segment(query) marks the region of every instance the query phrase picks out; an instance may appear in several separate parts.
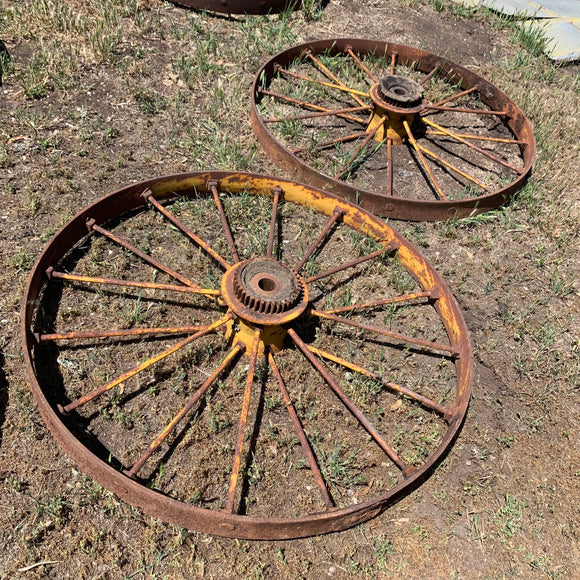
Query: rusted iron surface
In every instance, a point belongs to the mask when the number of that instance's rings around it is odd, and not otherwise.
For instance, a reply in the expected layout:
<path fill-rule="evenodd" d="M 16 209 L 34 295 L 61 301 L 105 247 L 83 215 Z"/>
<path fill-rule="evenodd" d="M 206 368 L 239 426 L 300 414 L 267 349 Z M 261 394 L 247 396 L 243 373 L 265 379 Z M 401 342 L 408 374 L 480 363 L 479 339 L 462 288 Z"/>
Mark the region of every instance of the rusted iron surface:
<path fill-rule="evenodd" d="M 467 409 L 471 390 L 472 353 L 466 326 L 455 300 L 441 278 L 414 247 L 382 220 L 353 204 L 328 193 L 291 181 L 244 173 L 210 172 L 167 176 L 125 187 L 92 204 L 67 223 L 46 247 L 29 276 L 22 307 L 22 331 L 28 375 L 39 410 L 52 434 L 80 468 L 120 498 L 167 522 L 215 535 L 254 539 L 288 539 L 342 530 L 372 518 L 411 490 L 427 476 L 457 434 Z M 211 371 L 191 389 L 181 386 L 185 395 L 162 428 L 157 426 L 130 461 L 107 461 L 95 454 L 75 435 L 79 424 L 75 414 L 90 413 L 95 404 L 106 405 L 107 397 L 153 369 L 161 360 L 166 365 L 177 356 L 188 358 L 191 346 L 207 339 L 220 332 L 229 344 L 224 355 L 213 354 Z M 297 388 L 312 389 L 311 381 L 295 384 L 297 375 L 288 371 L 289 356 L 302 356 L 305 365 L 368 434 L 368 440 L 401 477 L 395 485 L 353 505 L 340 505 L 333 496 L 327 473 L 323 470 L 293 398 Z M 195 413 L 203 413 L 203 402 L 210 400 L 216 384 L 228 373 L 244 376 L 245 388 L 230 400 L 238 417 L 224 461 L 229 480 L 216 507 L 204 507 L 157 492 L 140 479 L 162 455 L 159 451 Z M 254 414 L 264 370 L 272 374 L 314 485 L 320 507 L 313 503 L 310 512 L 294 517 L 278 517 L 278 510 L 257 516 L 240 509 L 247 487 L 247 462 L 252 453 L 247 438 L 259 422 Z M 212 321 L 202 325 L 131 328 L 90 328 L 90 317 L 67 312 L 52 333 L 42 328 L 46 296 L 59 295 L 67 284 L 74 296 L 108 285 L 124 293 L 132 287 L 155 294 L 167 311 L 174 305 L 165 295 L 196 297 Z M 453 396 L 444 404 L 411 387 L 391 380 L 388 371 L 372 371 L 308 337 L 304 329 L 323 320 L 339 334 L 350 327 L 374 340 L 379 336 L 385 348 L 402 348 L 426 355 L 453 368 Z M 424 461 L 410 463 L 377 425 L 374 416 L 365 411 L 342 385 L 346 373 L 358 374 L 413 402 L 441 422 L 441 441 Z M 150 350 L 129 370 L 107 368 L 114 377 L 95 389 L 88 384 L 69 393 L 66 382 L 57 389 L 45 378 L 45 358 L 76 339 L 74 353 L 93 353 L 124 336 L 145 346 L 161 335 L 188 335 L 164 350 Z M 209 245 L 205 231 L 192 231 L 168 207 L 178 194 L 192 204 L 203 199 L 216 215 L 211 227 L 223 237 L 214 247 L 242 251 L 239 233 L 228 221 L 228 206 L 219 196 L 240 195 L 262 196 L 270 204 L 264 229 L 269 231 L 263 252 L 230 265 Z M 155 259 L 127 239 L 131 226 L 118 236 L 115 226 L 150 212 L 164 216 L 153 220 L 159 226 L 181 230 L 197 252 L 203 252 L 210 263 L 223 270 L 220 289 L 206 295 L 198 280 L 167 267 L 162 257 Z M 393 260 L 416 281 L 417 291 L 333 308 L 316 307 L 321 283 L 351 269 L 360 275 L 368 265 L 379 266 L 385 260 Z M 132 254 L 131 276 L 141 263 L 179 281 L 183 286 L 76 274 L 70 261 L 71 249 L 86 246 L 97 237 Z M 430 309 L 450 344 L 393 331 L 377 322 L 372 324 L 355 320 L 354 316 L 400 305 Z M 279 259 L 278 246 L 284 212 L 280 204 L 295 204 L 323 215 L 318 231 L 307 231 L 300 257 L 291 267 Z M 303 274 L 335 238 L 351 230 L 363 235 L 381 248 L 306 278 Z M 181 461 L 178 468 L 186 474 L 195 467 Z"/>
<path fill-rule="evenodd" d="M 230 14 L 261 14 L 278 13 L 288 9 L 297 9 L 301 4 L 301 0 L 170 0 L 175 4 L 189 7 L 197 9 Z"/>
<path fill-rule="evenodd" d="M 392 43 L 360 39 L 328 39 L 295 46 L 276 55 L 259 70 L 253 84 L 251 122 L 262 146 L 278 165 L 299 179 L 334 192 L 358 203 L 366 209 L 388 218 L 427 221 L 466 217 L 498 207 L 518 191 L 530 174 L 536 150 L 536 145 L 531 125 L 523 113 L 504 93 L 477 74 L 446 59 L 418 49 Z M 274 128 L 277 123 L 309 123 L 330 116 L 343 121 L 344 136 L 319 140 L 311 133 L 317 151 L 359 139 L 364 141 L 355 145 L 346 163 L 338 172 L 317 162 L 316 168 L 307 158 L 307 147 L 292 145 L 293 140 L 279 137 Z M 497 118 L 514 138 L 472 133 L 468 134 L 435 123 L 429 116 L 444 113 Z M 393 169 L 396 149 L 401 147 L 412 149 L 411 159 L 424 176 L 425 195 L 412 198 L 398 193 L 401 179 Z M 383 157 L 387 176 L 376 180 L 386 182 L 382 189 L 373 190 L 348 179 L 351 170 L 366 154 L 370 159 L 373 146 Z M 321 58 L 343 56 L 365 75 L 370 86 L 368 92 L 349 86 L 321 62 Z M 478 157 L 487 159 L 509 171 L 493 188 L 481 177 L 473 176 L 467 168 L 478 166 Z M 319 87 L 323 96 L 332 91 L 343 94 L 340 107 L 329 106 L 327 97 L 297 98 L 290 93 L 304 87 L 295 83 L 308 83 L 313 90 Z M 445 82 L 456 89 L 455 94 L 431 103 L 423 95 L 423 88 L 432 82 Z M 520 156 L 520 164 L 516 165 L 473 143 L 479 140 L 489 144 L 505 144 Z M 476 190 L 468 196 L 451 191 L 439 182 L 444 171 Z M 464 147 L 465 153 L 454 152 L 444 158 L 444 149 L 426 147 L 427 139 L 447 138 L 458 147 Z M 386 76 L 375 76 L 371 66 L 362 60 L 383 57 L 388 64 Z M 286 116 L 261 114 L 268 103 L 288 104 Z M 319 76 L 293 70 L 294 63 L 310 61 Z M 477 96 L 486 107 L 461 107 L 461 98 Z M 397 74 L 399 66 L 425 75 L 418 81 Z M 368 119 L 352 115 L 369 107 L 373 108 Z M 279 88 L 278 78 L 287 80 L 287 92 Z M 352 128 L 364 128 L 366 132 L 355 132 Z M 377 150 L 384 145 L 384 153 Z M 441 169 L 436 176 L 434 169 Z"/>

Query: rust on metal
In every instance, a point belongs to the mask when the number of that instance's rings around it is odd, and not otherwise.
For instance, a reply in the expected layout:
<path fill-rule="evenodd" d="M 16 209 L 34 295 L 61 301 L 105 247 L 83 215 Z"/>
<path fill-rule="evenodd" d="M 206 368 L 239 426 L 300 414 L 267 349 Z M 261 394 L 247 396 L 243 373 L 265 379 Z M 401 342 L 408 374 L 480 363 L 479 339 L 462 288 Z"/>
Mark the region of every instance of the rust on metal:
<path fill-rule="evenodd" d="M 170 0 L 175 4 L 196 9 L 229 14 L 273 14 L 282 12 L 288 10 L 295 10 L 299 8 L 301 4 L 301 0 Z"/>
<path fill-rule="evenodd" d="M 251 113 L 252 126 L 262 146 L 278 165 L 315 186 L 323 187 L 354 201 L 373 212 L 395 219 L 428 221 L 471 216 L 498 207 L 522 187 L 530 173 L 536 150 L 532 126 L 521 110 L 499 89 L 475 73 L 444 58 L 405 45 L 362 39 L 329 39 L 302 44 L 283 51 L 264 64 L 255 77 Z M 430 116 L 441 116 L 447 113 L 481 120 L 472 133 L 455 131 L 432 122 Z M 333 72 L 330 62 L 343 57 L 361 70 L 370 86 L 369 92 L 362 90 L 355 74 L 352 81 L 344 77 L 346 67 L 335 66 L 343 72 Z M 348 161 L 337 170 L 330 155 L 321 160 L 317 152 L 361 138 L 363 143 L 341 153 Z M 420 192 L 415 186 L 412 198 L 405 188 L 406 166 L 400 167 L 407 156 L 423 178 Z M 289 119 L 302 124 L 304 130 L 291 139 L 278 138 L 276 123 Z M 429 102 L 424 95 L 425 88 L 440 82 L 445 83 L 454 94 Z M 384 166 L 386 177 L 378 176 L 367 183 L 385 184 L 375 190 L 362 186 L 358 177 L 364 171 L 370 173 Z M 260 110 L 263 102 L 288 104 L 283 116 L 262 117 Z M 329 126 L 309 123 L 323 116 L 337 119 L 333 138 L 317 139 L 316 130 L 325 135 Z M 470 142 L 478 140 L 507 147 L 500 156 Z M 307 84 L 324 88 L 324 92 L 311 90 L 309 100 L 292 97 Z M 479 162 L 482 156 L 491 162 L 496 182 L 491 185 L 483 172 L 488 170 Z M 482 121 L 488 116 L 497 117 L 502 130 L 496 132 Z M 333 98 L 343 107 L 329 106 L 330 98 L 323 95 L 334 92 L 343 96 Z M 371 106 L 370 118 L 364 119 L 352 114 Z M 311 75 L 297 66 L 309 63 L 314 71 Z M 311 134 L 311 145 L 304 145 L 302 135 Z M 369 155 L 368 145 L 373 138 L 377 145 Z M 461 104 L 467 97 L 474 103 L 470 108 Z M 365 133 L 353 132 L 353 126 L 363 126 Z M 386 63 L 382 69 L 375 63 L 379 57 Z M 451 141 L 455 145 L 451 153 L 444 146 Z M 424 142 L 434 143 L 437 149 L 426 147 Z M 502 167 L 514 173 L 505 175 Z M 345 107 L 351 98 L 353 107 Z M 519 164 L 510 160 L 519 156 Z"/>
<path fill-rule="evenodd" d="M 122 188 L 87 207 L 65 225 L 42 252 L 29 277 L 22 306 L 22 331 L 28 375 L 37 405 L 50 431 L 79 467 L 110 491 L 149 514 L 177 525 L 216 535 L 252 539 L 289 539 L 343 530 L 373 518 L 427 477 L 457 434 L 467 410 L 471 389 L 472 353 L 465 323 L 449 288 L 416 249 L 386 223 L 360 207 L 328 193 L 292 181 L 251 174 L 228 172 L 199 172 L 157 178 Z M 113 224 L 133 219 L 142 212 L 162 212 L 169 221 L 155 220 L 159 229 L 176 225 L 197 248 L 201 244 L 173 221 L 170 202 L 178 197 L 206 201 L 223 225 L 221 247 L 244 248 L 219 196 L 242 195 L 261 196 L 272 204 L 263 228 L 268 229 L 264 252 L 227 266 L 203 248 L 207 262 L 224 268 L 219 290 L 206 295 L 188 277 L 166 267 L 162 259 L 157 267 L 185 285 L 179 286 L 84 275 L 71 266 L 69 252 L 97 233 L 126 248 L 132 256 L 132 265 L 151 264 L 150 257 L 117 233 Z M 112 462 L 95 455 L 78 436 L 79 416 L 89 424 L 94 409 L 87 403 L 98 400 L 100 406 L 124 404 L 121 399 L 102 396 L 150 369 L 191 359 L 189 345 L 205 345 L 211 362 L 203 379 L 191 378 L 178 386 L 182 401 L 130 450 L 111 450 Z M 311 420 L 297 403 L 298 389 L 316 389 L 316 381 L 328 386 L 328 397 L 354 416 L 374 454 L 396 465 L 397 483 L 355 504 L 347 505 L 336 498 L 335 488 L 311 433 Z M 254 450 L 251 440 L 260 424 L 260 406 L 266 384 L 264 376 L 272 377 L 282 398 L 289 428 L 301 444 L 295 448 L 313 481 L 314 496 L 304 514 L 280 517 L 278 511 L 253 513 L 247 495 Z M 204 413 L 204 405 L 227 384 L 227 399 L 239 419 L 224 431 L 222 472 L 226 478 L 215 502 L 197 505 L 151 488 L 146 475 L 165 461 L 161 448 L 181 453 L 180 435 Z M 205 325 L 167 323 L 143 328 L 92 328 L 83 315 L 68 313 L 47 325 L 42 317 L 46 297 L 66 290 L 72 296 L 94 296 L 94 285 L 102 284 L 148 290 L 170 312 L 175 297 L 201 293 L 213 300 L 200 302 L 209 314 Z M 390 441 L 374 414 L 367 411 L 343 384 L 353 372 L 378 383 L 388 395 L 409 401 L 438 421 L 443 430 L 440 443 L 425 460 L 409 460 L 398 442 Z M 325 347 L 325 337 L 351 332 L 367 344 L 380 339 L 381 348 L 403 349 L 452 366 L 455 379 L 452 397 L 437 400 L 418 385 L 393 379 L 389 371 L 346 359 L 340 350 Z M 118 349 L 135 342 L 147 350 L 131 368 L 92 390 L 88 384 L 69 388 L 65 376 L 63 388 L 55 389 L 46 375 L 45 358 L 72 341 L 78 341 L 67 357 L 107 350 L 112 340 Z M 417 290 L 403 294 L 382 294 L 333 307 L 317 307 L 320 288 L 334 283 L 332 275 L 343 271 L 368 276 L 367 264 L 381 268 L 386 254 L 416 281 Z M 394 332 L 380 322 L 382 309 L 427 309 L 437 316 L 450 344 Z M 304 252 L 294 268 L 284 262 L 285 203 L 322 214 L 320 230 L 305 232 Z M 369 238 L 379 249 L 352 260 L 346 259 L 307 278 L 299 273 L 306 263 L 321 261 L 320 251 L 331 241 L 344 240 L 349 229 Z M 289 368 L 296 356 L 303 357 L 308 380 L 296 383 L 296 373 Z M 155 341 L 157 335 L 165 340 L 182 333 L 184 338 L 162 351 Z M 180 477 L 195 477 L 188 462 L 175 458 Z M 222 336 L 223 347 L 214 351 L 209 342 L 211 334 Z M 145 398 L 143 420 L 158 413 L 156 403 L 149 408 Z M 148 396 L 145 388 L 131 392 L 128 397 Z M 212 239 L 204 231 L 194 232 L 202 240 Z M 316 343 L 305 329 L 316 328 Z M 118 457 L 132 457 L 124 467 Z M 246 384 L 237 389 L 238 377 Z M 120 342 L 118 337 L 134 337 Z"/>

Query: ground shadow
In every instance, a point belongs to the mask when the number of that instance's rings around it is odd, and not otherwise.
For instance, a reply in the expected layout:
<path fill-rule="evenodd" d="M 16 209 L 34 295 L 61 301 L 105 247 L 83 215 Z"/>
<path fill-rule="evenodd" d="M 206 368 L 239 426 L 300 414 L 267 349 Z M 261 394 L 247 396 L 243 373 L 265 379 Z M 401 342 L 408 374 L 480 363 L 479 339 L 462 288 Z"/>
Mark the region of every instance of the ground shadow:
<path fill-rule="evenodd" d="M 6 410 L 8 403 L 8 383 L 4 369 L 5 362 L 5 358 L 4 354 L 2 350 L 0 350 L 0 448 L 2 444 L 3 432 L 3 426 L 5 419 L 6 414 Z"/>

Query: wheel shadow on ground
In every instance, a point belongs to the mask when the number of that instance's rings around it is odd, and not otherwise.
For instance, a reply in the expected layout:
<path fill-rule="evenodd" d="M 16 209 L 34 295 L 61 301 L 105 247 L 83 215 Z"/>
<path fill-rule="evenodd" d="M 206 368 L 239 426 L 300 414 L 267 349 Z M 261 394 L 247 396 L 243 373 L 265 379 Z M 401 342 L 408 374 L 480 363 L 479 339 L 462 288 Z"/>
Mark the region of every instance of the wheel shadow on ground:
<path fill-rule="evenodd" d="M 0 449 L 2 445 L 3 433 L 3 427 L 5 420 L 6 414 L 6 410 L 8 403 L 9 396 L 8 395 L 8 383 L 4 369 L 5 362 L 5 358 L 4 354 L 2 350 L 0 350 Z"/>

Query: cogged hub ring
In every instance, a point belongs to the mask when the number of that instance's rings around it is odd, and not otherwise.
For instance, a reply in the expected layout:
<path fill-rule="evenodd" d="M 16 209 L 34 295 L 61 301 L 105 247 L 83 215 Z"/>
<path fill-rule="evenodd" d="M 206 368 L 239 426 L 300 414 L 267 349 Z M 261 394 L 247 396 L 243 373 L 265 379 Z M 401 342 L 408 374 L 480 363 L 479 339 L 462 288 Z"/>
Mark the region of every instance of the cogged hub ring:
<path fill-rule="evenodd" d="M 422 102 L 423 96 L 423 88 L 417 82 L 402 76 L 391 75 L 381 78 L 379 82 L 378 92 L 381 98 L 388 103 L 401 108 L 410 108 L 418 106 Z"/>
<path fill-rule="evenodd" d="M 222 297 L 232 311 L 247 322 L 265 326 L 282 325 L 296 318 L 302 314 L 308 305 L 308 289 L 302 277 L 287 266 L 275 260 L 264 258 L 256 258 L 236 263 L 224 274 L 221 285 Z"/>
<path fill-rule="evenodd" d="M 267 314 L 284 312 L 295 306 L 302 292 L 295 273 L 283 264 L 274 260 L 258 259 L 250 262 L 236 272 L 233 282 L 235 295 L 245 306 L 259 313 Z"/>

